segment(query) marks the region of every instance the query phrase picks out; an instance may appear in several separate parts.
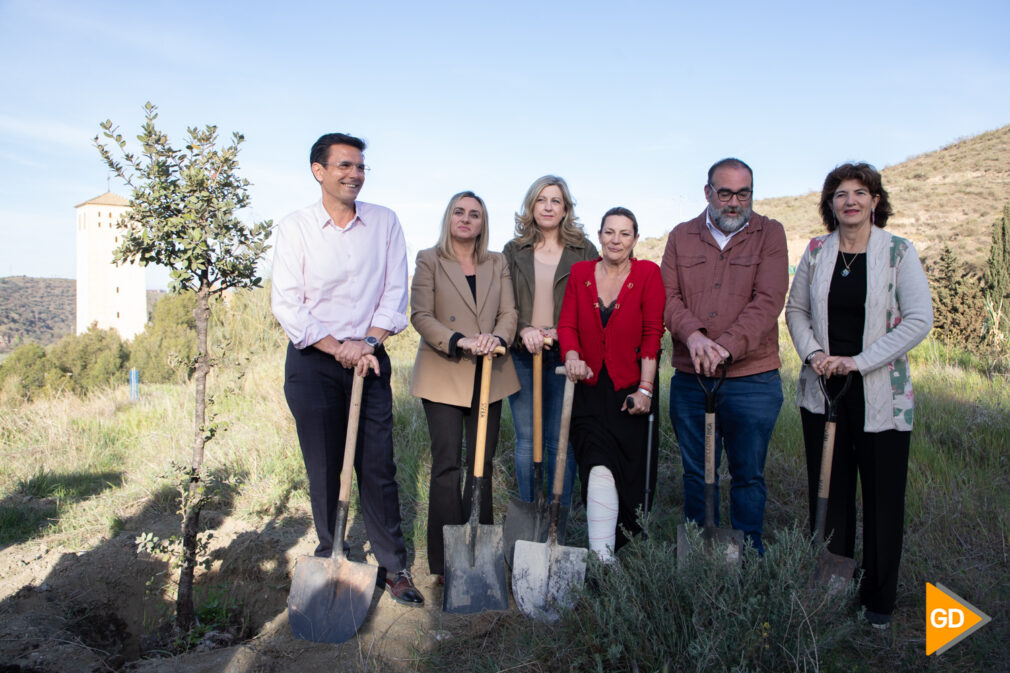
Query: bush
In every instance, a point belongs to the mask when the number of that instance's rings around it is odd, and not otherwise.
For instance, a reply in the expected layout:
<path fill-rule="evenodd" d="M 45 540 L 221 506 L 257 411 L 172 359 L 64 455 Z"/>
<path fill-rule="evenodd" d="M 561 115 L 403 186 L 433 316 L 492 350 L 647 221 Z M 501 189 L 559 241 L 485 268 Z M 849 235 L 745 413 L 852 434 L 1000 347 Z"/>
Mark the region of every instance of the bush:
<path fill-rule="evenodd" d="M 981 279 L 966 269 L 949 246 L 945 243 L 939 260 L 930 273 L 934 308 L 934 332 L 940 340 L 949 345 L 956 345 L 977 353 L 983 344 L 986 331 L 986 311 Z"/>
<path fill-rule="evenodd" d="M 768 541 L 763 559 L 748 547 L 742 567 L 727 567 L 725 558 L 704 549 L 699 530 L 692 530 L 693 550 L 683 565 L 676 565 L 676 517 L 669 517 L 663 531 L 653 527 L 651 540 L 633 539 L 621 552 L 618 566 L 606 567 L 590 557 L 586 587 L 576 608 L 555 625 L 540 624 L 522 617 L 508 618 L 500 633 L 481 635 L 482 642 L 436 652 L 435 670 L 459 670 L 450 665 L 468 654 L 473 659 L 465 664 L 472 670 L 497 670 L 522 662 L 521 670 L 580 671 L 698 671 L 768 672 L 828 670 L 830 663 L 844 658 L 861 626 L 852 609 L 855 582 L 833 591 L 811 583 L 817 559 L 807 534 L 795 528 L 778 532 L 774 541 Z M 486 646 L 490 640 L 500 643 L 501 651 Z"/>
<path fill-rule="evenodd" d="M 23 400 L 29 400 L 40 395 L 46 389 L 47 383 L 59 380 L 60 372 L 47 357 L 44 349 L 36 343 L 28 343 L 19 347 L 0 364 L 0 386 L 5 392 Z"/>
<path fill-rule="evenodd" d="M 48 349 L 47 357 L 66 377 L 67 389 L 79 395 L 101 386 L 106 386 L 113 382 L 125 382 L 129 352 L 115 329 L 103 330 L 93 323 L 84 334 L 66 336 Z"/>
<path fill-rule="evenodd" d="M 143 332 L 135 338 L 132 346 L 129 366 L 137 368 L 141 381 L 148 383 L 185 382 L 192 376 L 196 353 L 195 319 L 193 313 L 196 304 L 195 295 L 191 292 L 169 294 L 159 299 L 154 306 L 152 319 Z"/>

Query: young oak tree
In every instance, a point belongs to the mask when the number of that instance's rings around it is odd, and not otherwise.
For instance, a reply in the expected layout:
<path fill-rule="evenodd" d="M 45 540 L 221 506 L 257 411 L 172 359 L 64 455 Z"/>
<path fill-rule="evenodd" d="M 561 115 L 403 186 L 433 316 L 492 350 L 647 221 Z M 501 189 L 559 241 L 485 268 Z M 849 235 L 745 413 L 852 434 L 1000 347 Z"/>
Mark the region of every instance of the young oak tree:
<path fill-rule="evenodd" d="M 110 151 L 97 134 L 93 141 L 107 167 L 131 189 L 130 208 L 118 225 L 122 231 L 122 243 L 113 255 L 116 263 L 160 264 L 171 269 L 171 291 L 192 290 L 197 298 L 194 313 L 197 349 L 194 365 L 195 407 L 193 450 L 182 501 L 182 558 L 176 606 L 176 628 L 188 632 L 195 622 L 193 584 L 203 490 L 201 477 L 205 446 L 214 434 L 214 425 L 206 423 L 207 396 L 206 383 L 211 364 L 208 354 L 208 327 L 212 297 L 232 288 L 247 288 L 261 285 L 255 265 L 267 249 L 272 221 L 244 225 L 234 214 L 249 204 L 248 181 L 239 176 L 237 156 L 244 137 L 236 132 L 227 146 L 218 147 L 217 126 L 189 127 L 184 149 L 173 148 L 166 134 L 156 129 L 157 107 L 148 101 L 140 135 L 141 153 L 129 152 L 125 139 L 110 119 L 100 124 L 102 135 L 116 145 Z"/>

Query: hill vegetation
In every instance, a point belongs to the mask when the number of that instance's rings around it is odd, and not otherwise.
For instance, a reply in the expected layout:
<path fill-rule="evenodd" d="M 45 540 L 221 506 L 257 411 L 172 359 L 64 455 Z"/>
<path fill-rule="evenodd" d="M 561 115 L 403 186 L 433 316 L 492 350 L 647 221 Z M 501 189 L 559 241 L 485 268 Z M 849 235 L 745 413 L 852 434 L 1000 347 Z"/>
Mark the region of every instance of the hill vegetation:
<path fill-rule="evenodd" d="M 11 276 L 0 278 L 0 354 L 10 353 L 24 343 L 35 343 L 42 346 L 53 344 L 63 337 L 74 333 L 76 325 L 76 283 L 74 279 Z M 167 293 L 162 291 L 147 290 L 147 310 L 150 317 L 155 303 Z"/>
<path fill-rule="evenodd" d="M 32 342 L 42 345 L 47 345 L 74 331 L 75 319 L 76 283 L 73 279 L 35 278 L 23 276 L 0 277 L 0 353 L 10 352 L 23 343 Z"/>
<path fill-rule="evenodd" d="M 941 149 L 913 157 L 902 163 L 881 169 L 885 187 L 889 192 L 895 213 L 888 223 L 889 230 L 912 241 L 928 266 L 938 261 L 944 244 L 948 244 L 971 271 L 978 273 L 986 263 L 993 223 L 998 220 L 1004 205 L 1010 198 L 1010 125 L 953 143 Z M 797 264 L 809 239 L 825 232 L 817 211 L 819 192 L 812 192 L 804 195 L 763 199 L 755 201 L 754 210 L 783 222 L 787 233 L 790 264 Z M 640 257 L 658 262 L 662 256 L 666 240 L 665 236 L 640 241 L 635 253 Z"/>

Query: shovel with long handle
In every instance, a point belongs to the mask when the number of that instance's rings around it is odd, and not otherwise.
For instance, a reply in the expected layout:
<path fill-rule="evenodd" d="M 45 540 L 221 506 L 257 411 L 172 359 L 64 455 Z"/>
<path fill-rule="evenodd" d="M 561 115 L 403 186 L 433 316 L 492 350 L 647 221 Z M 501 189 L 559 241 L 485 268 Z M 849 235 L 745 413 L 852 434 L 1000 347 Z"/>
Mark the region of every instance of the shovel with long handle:
<path fill-rule="evenodd" d="M 344 554 L 344 545 L 361 405 L 363 377 L 355 373 L 353 380 L 335 524 L 332 554 L 329 558 L 310 556 L 300 558 L 296 566 L 288 599 L 288 618 L 293 635 L 297 638 L 315 642 L 342 643 L 356 634 L 367 616 L 378 577 L 378 567 L 363 563 L 349 561 Z"/>
<path fill-rule="evenodd" d="M 542 488 L 544 463 L 543 457 L 543 355 L 542 351 L 533 354 L 533 468 L 534 502 L 526 502 L 514 496 L 508 504 L 504 525 L 504 531 L 506 558 L 509 567 L 513 567 L 514 546 L 518 539 L 546 542 L 550 521 L 548 503 Z M 568 511 L 568 507 L 562 507 L 559 515 L 558 532 L 559 539 L 564 540 Z M 553 343 L 553 338 L 544 338 L 544 348 L 550 347 Z"/>
<path fill-rule="evenodd" d="M 530 617 L 543 621 L 556 621 L 559 617 L 558 609 L 571 609 L 578 594 L 574 590 L 584 582 L 588 549 L 562 546 L 558 541 L 558 522 L 560 514 L 567 454 L 567 449 L 574 394 L 574 382 L 566 378 L 557 456 L 553 478 L 549 533 L 546 543 L 518 539 L 516 545 L 512 578 L 513 596 L 521 612 Z M 555 369 L 556 375 L 566 375 L 566 367 L 560 366 Z"/>
<path fill-rule="evenodd" d="M 504 348 L 498 346 L 493 353 L 483 356 L 476 442 L 474 453 L 474 477 L 470 518 L 467 524 L 443 526 L 445 558 L 445 586 L 443 594 L 443 610 L 452 613 L 473 613 L 491 610 L 505 610 L 509 607 L 505 575 L 503 531 L 500 525 L 479 524 L 479 518 L 482 484 L 485 477 L 483 473 L 492 364 L 493 354 L 505 354 Z"/>
<path fill-rule="evenodd" d="M 852 375 L 848 373 L 841 389 L 835 397 L 831 397 L 827 389 L 826 381 L 823 376 L 818 376 L 818 382 L 825 400 L 826 416 L 820 471 L 814 531 L 815 538 L 822 547 L 815 570 L 814 583 L 831 585 L 836 583 L 842 584 L 852 578 L 855 570 L 855 560 L 829 551 L 825 545 L 825 534 L 827 510 L 830 492 L 830 484 L 837 420 L 838 404 L 851 385 Z"/>
<path fill-rule="evenodd" d="M 705 483 L 704 487 L 705 509 L 702 537 L 706 546 L 724 552 L 728 564 L 737 564 L 741 561 L 744 539 L 744 533 L 738 529 L 717 528 L 715 523 L 716 501 L 716 463 L 715 430 L 717 399 L 717 393 L 725 381 L 726 369 L 723 365 L 718 381 L 710 388 L 706 386 L 700 375 L 696 375 L 696 379 L 705 396 Z M 690 545 L 687 527 L 683 524 L 678 527 L 678 562 L 684 561 Z"/>

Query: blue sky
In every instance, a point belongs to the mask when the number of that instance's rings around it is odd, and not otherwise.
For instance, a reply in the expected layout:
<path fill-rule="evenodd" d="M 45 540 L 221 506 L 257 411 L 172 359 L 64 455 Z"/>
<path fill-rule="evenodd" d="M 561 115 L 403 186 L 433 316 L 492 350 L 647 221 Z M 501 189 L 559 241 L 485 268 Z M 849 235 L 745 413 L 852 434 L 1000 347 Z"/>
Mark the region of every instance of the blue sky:
<path fill-rule="evenodd" d="M 217 124 L 226 139 L 234 129 L 246 134 L 241 171 L 253 184 L 247 220 L 278 219 L 319 197 L 308 167 L 308 149 L 320 133 L 345 130 L 369 141 L 366 162 L 373 166 L 360 198 L 395 208 L 403 224 L 411 254 L 435 243 L 442 211 L 452 193 L 471 188 L 488 201 L 492 249 L 500 249 L 512 234 L 513 215 L 531 181 L 548 172 L 568 179 L 581 220 L 593 231 L 606 208 L 622 204 L 636 212 L 646 236 L 657 236 L 702 210 L 705 172 L 713 160 L 736 155 L 753 165 L 757 198 L 798 194 L 818 188 L 825 173 L 839 162 L 859 158 L 883 167 L 1010 122 L 1010 2 L 740 3 L 623 2 L 389 3 L 162 2 L 0 1 L 0 275 L 75 277 L 74 205 L 106 191 L 107 172 L 90 140 L 109 117 L 132 139 L 139 130 L 145 100 L 160 106 L 159 125 L 180 145 L 187 125 Z M 149 286 L 164 286 L 166 275 L 149 272 Z M 112 181 L 113 190 L 128 197 L 126 188 Z"/>

